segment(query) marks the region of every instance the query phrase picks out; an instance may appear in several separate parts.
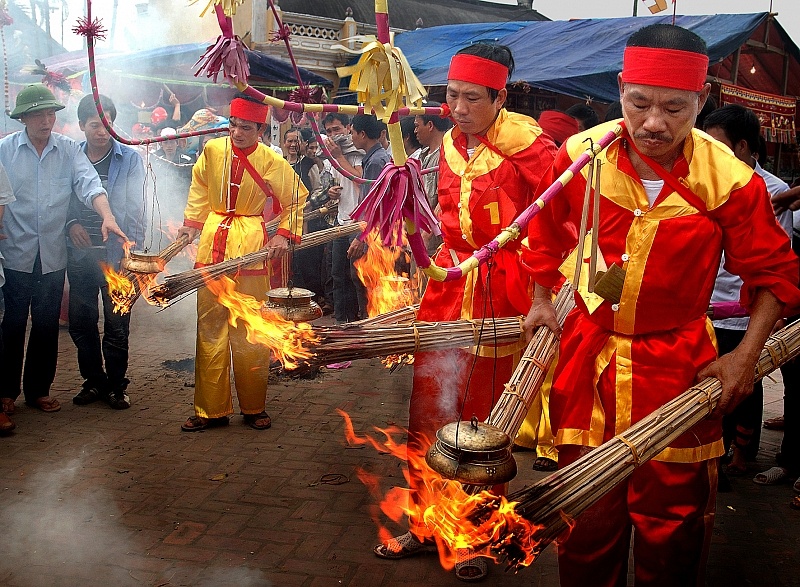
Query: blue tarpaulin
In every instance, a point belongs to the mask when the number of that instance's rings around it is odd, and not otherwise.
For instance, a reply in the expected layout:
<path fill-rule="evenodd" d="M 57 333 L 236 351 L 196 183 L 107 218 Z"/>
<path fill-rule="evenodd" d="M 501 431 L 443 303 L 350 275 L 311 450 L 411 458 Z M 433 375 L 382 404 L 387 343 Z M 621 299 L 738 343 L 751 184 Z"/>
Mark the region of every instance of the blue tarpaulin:
<path fill-rule="evenodd" d="M 639 28 L 656 23 L 672 24 L 672 15 L 660 17 L 640 17 L 562 21 L 541 21 L 525 23 L 502 23 L 512 26 L 523 25 L 516 30 L 500 37 L 494 35 L 496 42 L 510 47 L 517 65 L 509 83 L 524 82 L 534 87 L 580 98 L 590 98 L 609 103 L 618 99 L 617 75 L 621 70 L 623 50 L 628 37 Z M 497 22 L 483 25 L 454 25 L 435 27 L 402 33 L 396 36 L 395 42 L 409 58 L 410 65 L 424 85 L 445 85 L 450 58 L 462 47 L 490 37 L 493 29 L 500 30 Z M 725 14 L 701 16 L 678 16 L 675 24 L 693 31 L 706 41 L 711 65 L 721 61 L 738 49 L 767 18 L 767 13 L 752 14 Z"/>

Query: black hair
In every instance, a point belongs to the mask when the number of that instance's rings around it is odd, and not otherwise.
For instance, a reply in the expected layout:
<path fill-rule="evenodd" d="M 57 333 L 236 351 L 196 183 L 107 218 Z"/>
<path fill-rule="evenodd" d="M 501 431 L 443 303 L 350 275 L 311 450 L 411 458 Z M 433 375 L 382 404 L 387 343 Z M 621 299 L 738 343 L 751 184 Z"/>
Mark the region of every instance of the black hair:
<path fill-rule="evenodd" d="M 77 112 L 78 119 L 80 123 L 85 124 L 87 120 L 93 116 L 99 116 L 92 94 L 86 94 L 80 101 L 78 105 Z M 115 106 L 111 99 L 104 95 L 100 94 L 99 96 L 102 109 L 112 123 L 116 119 L 117 111 Z"/>
<path fill-rule="evenodd" d="M 640 47 L 673 49 L 707 55 L 707 47 L 705 41 L 695 33 L 687 29 L 672 25 L 659 23 L 643 27 L 631 35 L 626 43 L 627 47 Z"/>
<path fill-rule="evenodd" d="M 619 100 L 609 104 L 604 117 L 604 122 L 618 119 L 623 117 L 621 103 Z"/>
<path fill-rule="evenodd" d="M 445 132 L 452 128 L 453 122 L 448 118 L 437 115 L 432 115 L 424 114 L 419 116 L 425 125 L 430 121 L 438 131 Z M 441 103 L 433 101 L 428 101 L 425 106 L 432 107 L 440 107 Z"/>
<path fill-rule="evenodd" d="M 751 153 L 757 154 L 759 147 L 760 125 L 759 119 L 753 111 L 738 104 L 728 104 L 711 112 L 706 118 L 703 129 L 719 128 L 723 131 L 730 143 L 734 146 L 742 140 L 745 140 Z"/>
<path fill-rule="evenodd" d="M 297 127 L 289 127 L 283 134 L 284 143 L 288 134 L 294 132 L 298 133 L 298 138 L 302 140 L 306 140 L 302 138 L 302 134 L 299 128 Z"/>
<path fill-rule="evenodd" d="M 759 134 L 758 146 L 757 155 L 757 160 L 762 167 L 767 165 L 767 145 L 763 135 Z"/>
<path fill-rule="evenodd" d="M 360 114 L 354 116 L 351 122 L 352 129 L 357 132 L 365 132 L 366 136 L 370 139 L 376 140 L 380 138 L 381 132 L 386 126 L 381 124 L 374 115 Z"/>
<path fill-rule="evenodd" d="M 713 96 L 709 95 L 706 100 L 702 108 L 698 114 L 697 118 L 695 122 L 695 128 L 703 129 L 705 120 L 709 114 L 717 109 L 717 104 L 716 100 Z"/>
<path fill-rule="evenodd" d="M 315 138 L 313 132 L 310 128 L 304 127 L 299 129 L 301 137 L 304 142 L 309 142 Z"/>
<path fill-rule="evenodd" d="M 599 117 L 595 110 L 587 104 L 581 103 L 577 103 L 566 109 L 565 114 L 581 122 L 584 130 L 595 126 L 600 123 Z"/>
<path fill-rule="evenodd" d="M 408 139 L 415 150 L 422 147 L 415 133 L 414 118 L 413 116 L 405 116 L 400 119 L 401 134 L 404 140 Z"/>
<path fill-rule="evenodd" d="M 324 129 L 327 125 L 327 124 L 335 121 L 339 121 L 345 128 L 351 123 L 350 118 L 347 114 L 340 112 L 331 112 L 326 115 L 322 120 L 322 125 Z"/>
<path fill-rule="evenodd" d="M 496 44 L 491 44 L 483 42 L 478 42 L 458 50 L 456 54 L 465 54 L 472 55 L 500 63 L 508 68 L 509 79 L 513 73 L 515 65 L 514 59 L 510 48 L 504 45 Z M 493 102 L 498 96 L 498 90 L 487 88 L 490 97 Z"/>

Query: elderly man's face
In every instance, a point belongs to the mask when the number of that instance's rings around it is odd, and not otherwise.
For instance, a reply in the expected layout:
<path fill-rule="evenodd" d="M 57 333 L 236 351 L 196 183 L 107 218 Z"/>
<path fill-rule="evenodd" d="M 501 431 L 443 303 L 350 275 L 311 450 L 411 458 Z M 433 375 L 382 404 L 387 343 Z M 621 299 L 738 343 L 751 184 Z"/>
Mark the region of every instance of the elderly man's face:
<path fill-rule="evenodd" d="M 53 108 L 48 108 L 29 113 L 22 114 L 20 118 L 21 122 L 25 125 L 28 136 L 31 140 L 46 143 L 49 139 L 56 121 L 56 110 Z"/>
<path fill-rule="evenodd" d="M 710 91 L 709 83 L 699 92 L 636 84 L 623 84 L 620 76 L 619 80 L 621 105 L 626 126 L 638 149 L 643 153 L 663 165 L 671 165 L 682 148 L 684 139 L 688 136 L 703 105 Z"/>

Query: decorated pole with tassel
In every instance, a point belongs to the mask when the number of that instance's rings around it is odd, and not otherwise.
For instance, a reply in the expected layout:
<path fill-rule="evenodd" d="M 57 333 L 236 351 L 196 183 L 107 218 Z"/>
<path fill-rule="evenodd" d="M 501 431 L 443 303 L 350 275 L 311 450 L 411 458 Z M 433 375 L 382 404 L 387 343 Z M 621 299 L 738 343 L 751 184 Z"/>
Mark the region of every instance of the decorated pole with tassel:
<path fill-rule="evenodd" d="M 100 102 L 96 71 L 94 45 L 95 39 L 104 40 L 107 32 L 99 18 L 92 19 L 92 0 L 87 0 L 87 9 L 86 16 L 79 19 L 72 30 L 75 34 L 86 37 L 91 91 L 99 117 L 106 129 L 113 138 L 123 144 L 134 146 L 162 142 L 170 140 L 223 132 L 227 132 L 227 128 L 217 128 L 181 133 L 166 137 L 153 137 L 145 139 L 128 139 L 119 135 L 108 120 Z"/>

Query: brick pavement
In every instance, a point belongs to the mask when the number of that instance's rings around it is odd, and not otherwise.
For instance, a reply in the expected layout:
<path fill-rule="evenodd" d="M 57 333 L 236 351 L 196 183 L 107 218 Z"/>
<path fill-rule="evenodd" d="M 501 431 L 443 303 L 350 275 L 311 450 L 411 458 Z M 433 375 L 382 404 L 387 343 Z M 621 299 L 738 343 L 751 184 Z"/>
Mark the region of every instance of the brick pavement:
<path fill-rule="evenodd" d="M 315 380 L 280 381 L 270 386 L 268 409 L 274 421 L 270 431 L 252 431 L 236 416 L 229 427 L 188 434 L 178 427 L 192 411 L 193 374 L 165 367 L 163 362 L 193 357 L 194 337 L 193 300 L 185 300 L 162 313 L 143 304 L 136 306 L 132 320 L 130 410 L 115 411 L 100 403 L 77 408 L 70 401 L 80 384 L 73 346 L 66 332 L 62 332 L 59 369 L 53 393 L 63 404 L 62 412 L 49 415 L 18 405 L 15 434 L 0 440 L 0 477 L 3 499 L 0 515 L 0 585 L 11 587 L 48 586 L 170 586 L 399 587 L 461 585 L 452 575 L 441 570 L 435 555 L 400 561 L 380 561 L 370 551 L 376 539 L 374 500 L 354 475 L 358 466 L 381 477 L 388 485 L 404 483 L 399 461 L 368 448 L 347 448 L 337 407 L 350 413 L 358 433 L 370 431 L 372 426 L 404 425 L 410 391 L 410 368 L 390 374 L 375 361 L 361 361 L 345 371 L 328 371 Z M 800 513 L 789 509 L 790 486 L 759 488 L 747 478 L 733 480 L 734 492 L 720 495 L 709 576 L 709 585 L 800 585 Z M 558 586 L 556 560 L 551 546 L 532 567 L 512 576 L 495 567 L 485 585 Z M 752 467 L 753 473 L 770 465 L 781 436 L 765 430 L 759 462 Z M 512 487 L 537 480 L 530 453 L 517 453 L 520 472 Z M 781 413 L 779 384 L 767 383 L 766 417 Z M 326 474 L 341 474 L 350 480 L 337 486 L 317 483 Z"/>

